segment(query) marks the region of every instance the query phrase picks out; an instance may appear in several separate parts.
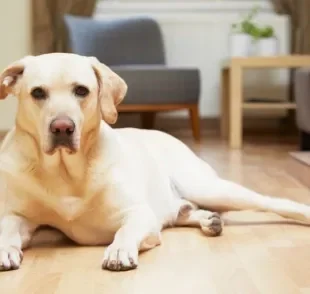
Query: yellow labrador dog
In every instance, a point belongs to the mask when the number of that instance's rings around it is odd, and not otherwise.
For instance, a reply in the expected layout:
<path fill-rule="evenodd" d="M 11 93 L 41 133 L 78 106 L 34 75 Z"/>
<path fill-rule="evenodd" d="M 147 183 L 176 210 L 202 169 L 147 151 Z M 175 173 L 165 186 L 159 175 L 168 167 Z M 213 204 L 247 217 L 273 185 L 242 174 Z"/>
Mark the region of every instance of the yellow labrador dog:
<path fill-rule="evenodd" d="M 213 211 L 250 209 L 273 212 L 296 220 L 309 222 L 310 210 L 308 206 L 288 200 L 262 196 L 241 186 L 218 177 L 214 170 L 198 157 L 183 143 L 169 135 L 156 131 L 132 129 L 114 129 L 109 126 L 117 121 L 116 106 L 123 100 L 127 90 L 126 82 L 95 58 L 71 54 L 55 53 L 38 56 L 28 56 L 14 63 L 4 70 L 0 77 L 0 98 L 4 100 L 10 93 L 18 98 L 18 107 L 15 127 L 7 134 L 0 151 L 0 195 L 5 204 L 5 210 L 0 223 L 0 270 L 10 270 L 19 268 L 22 261 L 22 250 L 28 246 L 36 229 L 45 224 L 58 229 L 78 244 L 87 245 L 109 245 L 105 251 L 101 268 L 118 271 L 137 268 L 139 252 L 160 245 L 160 231 L 167 226 L 189 226 L 200 227 L 205 234 L 211 236 L 219 235 L 223 229 L 219 214 Z"/>

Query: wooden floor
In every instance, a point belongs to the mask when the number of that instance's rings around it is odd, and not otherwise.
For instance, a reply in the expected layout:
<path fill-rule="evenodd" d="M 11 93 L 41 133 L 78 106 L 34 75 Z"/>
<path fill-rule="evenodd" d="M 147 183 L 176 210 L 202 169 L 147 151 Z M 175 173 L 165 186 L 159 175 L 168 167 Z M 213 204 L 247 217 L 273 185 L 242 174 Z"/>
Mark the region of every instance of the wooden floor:
<path fill-rule="evenodd" d="M 142 294 L 187 293 L 204 294 L 219 293 L 262 294 L 310 293 L 310 227 L 296 225 L 271 214 L 244 212 L 233 212 L 224 217 L 232 224 L 226 226 L 222 236 L 214 238 L 207 238 L 197 229 L 180 228 L 166 230 L 163 234 L 163 245 L 141 255 L 138 269 L 130 272 L 114 273 L 100 270 L 100 262 L 105 248 L 78 247 L 67 243 L 63 243 L 26 250 L 23 265 L 19 271 L 0 273 L 0 293 L 7 294 L 15 293 L 22 294 L 46 294 L 53 293 L 62 294 L 81 293 Z M 287 168 L 288 153 L 297 149 L 296 140 L 272 134 L 268 137 L 260 135 L 246 138 L 244 151 L 229 151 L 226 146 L 218 137 L 216 133 L 204 133 L 203 143 L 194 146 L 189 132 L 175 130 L 173 134 L 183 139 L 205 160 L 209 162 L 223 177 L 239 182 L 262 193 L 290 198 L 310 204 L 310 191 L 290 175 Z"/>

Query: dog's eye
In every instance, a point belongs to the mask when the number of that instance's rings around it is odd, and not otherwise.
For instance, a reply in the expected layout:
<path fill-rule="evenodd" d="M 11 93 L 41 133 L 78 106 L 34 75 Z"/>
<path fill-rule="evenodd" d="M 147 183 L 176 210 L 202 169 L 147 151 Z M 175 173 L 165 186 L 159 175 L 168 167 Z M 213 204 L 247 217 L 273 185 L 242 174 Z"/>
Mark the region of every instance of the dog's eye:
<path fill-rule="evenodd" d="M 82 97 L 86 97 L 89 93 L 89 92 L 88 88 L 87 88 L 83 86 L 76 86 L 74 89 L 74 94 L 77 96 Z"/>
<path fill-rule="evenodd" d="M 40 87 L 36 87 L 38 88 L 34 88 L 31 92 L 32 97 L 37 100 L 41 100 L 46 99 L 47 95 L 46 91 Z"/>

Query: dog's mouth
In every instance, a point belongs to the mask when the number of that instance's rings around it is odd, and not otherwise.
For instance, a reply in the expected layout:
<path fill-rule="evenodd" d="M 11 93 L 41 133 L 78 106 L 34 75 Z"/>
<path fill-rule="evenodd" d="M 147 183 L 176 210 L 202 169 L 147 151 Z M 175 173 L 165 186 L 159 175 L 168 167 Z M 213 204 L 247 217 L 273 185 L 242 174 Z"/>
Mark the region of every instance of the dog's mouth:
<path fill-rule="evenodd" d="M 63 150 L 69 154 L 74 154 L 78 152 L 79 148 L 79 144 L 77 139 L 73 136 L 70 138 L 59 136 L 51 136 L 50 140 L 49 141 L 48 148 L 45 148 L 45 153 L 49 155 L 51 155 L 55 154 L 58 150 Z"/>
<path fill-rule="evenodd" d="M 46 153 L 49 155 L 51 155 L 55 154 L 58 150 L 64 150 L 69 154 L 75 154 L 77 152 L 77 148 L 73 147 L 75 146 L 64 144 L 56 144 L 58 145 L 54 145 L 49 149 L 48 149 Z"/>

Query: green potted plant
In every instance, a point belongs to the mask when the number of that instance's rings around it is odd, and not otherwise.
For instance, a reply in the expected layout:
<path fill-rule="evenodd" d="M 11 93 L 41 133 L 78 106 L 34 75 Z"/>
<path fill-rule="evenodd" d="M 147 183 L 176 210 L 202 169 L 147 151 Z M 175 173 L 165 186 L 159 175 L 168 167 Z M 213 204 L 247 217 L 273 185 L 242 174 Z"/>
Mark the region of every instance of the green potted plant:
<path fill-rule="evenodd" d="M 274 29 L 270 26 L 266 26 L 259 29 L 259 33 L 255 40 L 256 54 L 256 55 L 263 56 L 273 56 L 277 54 L 278 54 L 278 40 L 275 35 Z"/>
<path fill-rule="evenodd" d="M 232 25 L 232 30 L 230 36 L 230 50 L 231 56 L 241 56 L 243 57 L 251 55 L 251 50 L 253 35 L 257 35 L 257 26 L 254 24 L 253 19 L 256 15 L 258 11 L 258 7 L 254 7 L 244 18 L 244 19 L 239 22 Z"/>
<path fill-rule="evenodd" d="M 274 29 L 270 26 L 260 26 L 256 24 L 253 20 L 259 11 L 259 7 L 254 7 L 246 16 L 241 22 L 232 25 L 232 30 L 230 46 L 231 44 L 231 56 L 248 56 L 254 51 L 256 55 L 265 56 L 276 55 L 278 50 L 278 44 L 277 39 L 275 35 Z M 252 50 L 254 46 L 255 50 Z"/>

